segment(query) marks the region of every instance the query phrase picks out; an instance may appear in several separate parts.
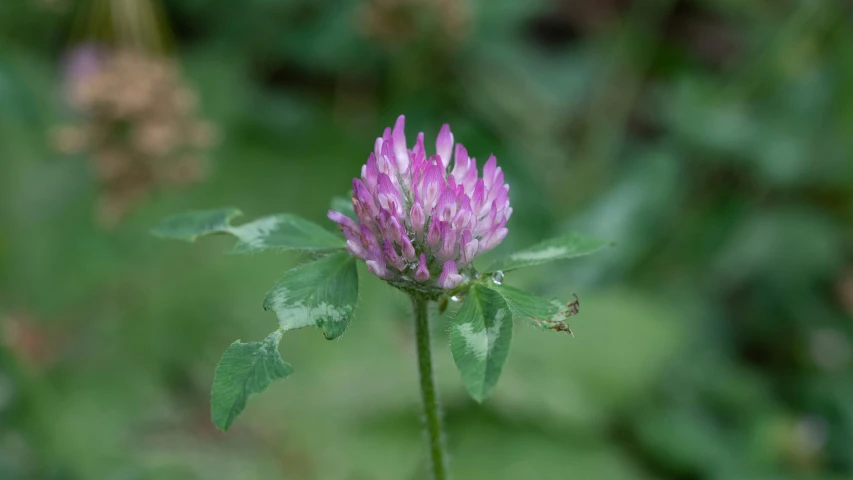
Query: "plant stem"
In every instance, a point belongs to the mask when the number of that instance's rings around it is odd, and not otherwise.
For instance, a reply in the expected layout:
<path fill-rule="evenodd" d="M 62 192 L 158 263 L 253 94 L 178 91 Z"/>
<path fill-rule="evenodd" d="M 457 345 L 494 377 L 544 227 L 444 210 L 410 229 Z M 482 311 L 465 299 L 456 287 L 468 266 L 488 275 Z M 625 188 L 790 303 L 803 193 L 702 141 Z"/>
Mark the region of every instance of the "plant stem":
<path fill-rule="evenodd" d="M 412 294 L 412 300 L 415 314 L 416 334 L 416 339 L 421 390 L 426 428 L 429 445 L 432 480 L 445 480 L 449 479 L 447 456 L 445 449 L 440 409 L 437 397 L 432 368 L 428 311 L 428 299 Z"/>

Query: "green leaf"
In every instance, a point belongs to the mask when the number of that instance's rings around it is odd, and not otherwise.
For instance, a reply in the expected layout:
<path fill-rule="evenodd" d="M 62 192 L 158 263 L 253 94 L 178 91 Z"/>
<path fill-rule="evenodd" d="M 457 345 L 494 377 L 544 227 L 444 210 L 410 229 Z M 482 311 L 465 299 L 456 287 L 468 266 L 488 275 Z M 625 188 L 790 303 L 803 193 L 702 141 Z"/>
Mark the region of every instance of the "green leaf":
<path fill-rule="evenodd" d="M 352 219 L 357 221 L 357 218 L 355 214 L 353 204 L 351 198 L 353 194 L 350 194 L 349 198 L 339 197 L 333 197 L 331 204 L 331 209 L 339 212 L 344 214 Z"/>
<path fill-rule="evenodd" d="M 216 233 L 229 233 L 230 221 L 242 214 L 238 208 L 223 208 L 221 209 L 186 212 L 168 217 L 159 224 L 151 233 L 156 236 L 163 238 L 182 240 L 193 242 L 199 237 Z"/>
<path fill-rule="evenodd" d="M 590 254 L 606 246 L 609 243 L 598 239 L 583 237 L 575 233 L 548 240 L 513 254 L 508 257 L 493 264 L 488 271 L 507 271 L 547 263 L 556 260 L 574 258 Z"/>
<path fill-rule="evenodd" d="M 152 231 L 153 235 L 164 238 L 194 241 L 197 237 L 218 233 L 226 233 L 237 237 L 238 241 L 230 253 L 252 253 L 271 249 L 284 250 L 327 251 L 345 248 L 345 241 L 327 230 L 312 222 L 291 214 L 282 214 L 265 217 L 237 226 L 230 225 L 231 221 L 242 213 L 233 207 L 223 209 L 188 212 L 168 217 Z"/>
<path fill-rule="evenodd" d="M 282 329 L 287 330 L 311 326 L 322 328 L 327 339 L 333 339 L 341 335 L 346 329 L 358 299 L 358 277 L 355 259 L 343 251 L 288 270 L 267 295 L 264 304 L 264 309 L 275 311 Z"/>
<path fill-rule="evenodd" d="M 216 369 L 211 395 L 211 419 L 220 430 L 226 431 L 245 407 L 249 396 L 264 391 L 273 381 L 286 378 L 293 372 L 292 366 L 282 360 L 278 352 L 278 345 L 283 331 L 279 330 L 269 335 L 263 342 L 242 343 L 238 340 L 231 344 L 223 355 Z"/>
<path fill-rule="evenodd" d="M 539 329 L 560 332 L 571 332 L 566 322 L 567 318 L 577 312 L 578 304 L 574 302 L 567 304 L 563 303 L 558 300 L 539 297 L 524 291 L 508 286 L 503 285 L 491 287 L 501 295 L 515 318 Z"/>
<path fill-rule="evenodd" d="M 314 223 L 291 214 L 281 214 L 261 218 L 252 222 L 236 227 L 230 227 L 229 232 L 238 238 L 238 242 L 230 253 L 252 253 L 269 249 L 290 250 L 319 251 L 341 249 L 345 247 L 345 243 L 342 239 Z"/>
<path fill-rule="evenodd" d="M 481 402 L 486 398 L 499 379 L 504 364 L 508 356 L 513 327 L 512 314 L 500 293 L 481 285 L 475 285 L 470 290 L 451 327 L 450 336 L 451 349 L 454 360 L 461 374 L 463 383 L 470 394 L 476 401 Z"/>

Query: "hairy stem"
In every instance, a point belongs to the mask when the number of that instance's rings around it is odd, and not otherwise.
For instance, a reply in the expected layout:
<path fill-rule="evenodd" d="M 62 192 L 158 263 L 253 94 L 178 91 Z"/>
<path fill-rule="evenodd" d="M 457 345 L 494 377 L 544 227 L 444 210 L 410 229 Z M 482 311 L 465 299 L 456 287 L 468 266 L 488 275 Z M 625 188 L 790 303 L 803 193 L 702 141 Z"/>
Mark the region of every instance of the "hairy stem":
<path fill-rule="evenodd" d="M 428 437 L 432 478 L 434 480 L 445 480 L 449 479 L 447 456 L 445 448 L 440 409 L 437 397 L 432 368 L 428 311 L 428 300 L 418 295 L 412 295 L 415 316 L 417 349 L 421 391 L 424 411 L 424 420 Z"/>

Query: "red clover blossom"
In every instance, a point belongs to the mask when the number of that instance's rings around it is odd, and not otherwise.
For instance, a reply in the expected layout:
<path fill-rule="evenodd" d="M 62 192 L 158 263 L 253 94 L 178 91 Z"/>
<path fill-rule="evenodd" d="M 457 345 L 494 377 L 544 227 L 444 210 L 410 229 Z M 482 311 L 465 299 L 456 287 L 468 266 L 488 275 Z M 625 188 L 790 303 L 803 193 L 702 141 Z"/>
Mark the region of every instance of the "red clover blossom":
<path fill-rule="evenodd" d="M 424 133 L 419 133 L 413 147 L 408 148 L 404 131 L 405 116 L 400 115 L 393 129 L 386 128 L 382 137 L 376 139 L 374 149 L 361 171 L 361 178 L 354 178 L 352 199 L 356 220 L 334 210 L 328 211 L 328 217 L 339 225 L 347 240 L 347 252 L 365 262 L 370 272 L 394 285 L 425 292 L 452 289 L 466 280 L 473 271 L 471 265 L 475 257 L 494 248 L 505 238 L 508 232 L 506 224 L 512 213 L 508 196 L 509 188 L 494 155 L 490 156 L 479 177 L 476 159 L 470 156 L 462 143 L 455 144 L 449 125 L 443 125 L 436 140 L 436 154 L 428 155 L 424 146 Z"/>

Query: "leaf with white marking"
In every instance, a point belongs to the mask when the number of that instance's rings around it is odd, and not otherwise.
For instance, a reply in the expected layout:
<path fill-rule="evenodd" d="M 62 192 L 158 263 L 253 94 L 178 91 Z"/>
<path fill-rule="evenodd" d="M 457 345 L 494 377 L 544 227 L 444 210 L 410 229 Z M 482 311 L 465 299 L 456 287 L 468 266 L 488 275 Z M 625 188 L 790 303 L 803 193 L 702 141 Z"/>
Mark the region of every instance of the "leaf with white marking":
<path fill-rule="evenodd" d="M 265 217 L 237 226 L 232 226 L 229 222 L 241 214 L 239 210 L 234 208 L 188 212 L 171 216 L 162 221 L 152 232 L 153 235 L 164 238 L 194 241 L 199 237 L 219 233 L 225 233 L 237 237 L 238 241 L 230 253 L 253 253 L 271 249 L 278 250 L 327 251 L 346 248 L 344 240 L 316 224 L 297 216 L 289 214 L 282 214 Z"/>
<path fill-rule="evenodd" d="M 345 331 L 352 316 L 358 297 L 358 277 L 355 259 L 346 253 L 341 252 L 301 265 L 286 272 L 271 291 L 267 294 L 264 304 L 264 309 L 275 311 L 282 329 L 287 330 L 311 326 L 322 328 L 327 339 L 333 339 L 339 336 Z"/>
<path fill-rule="evenodd" d="M 577 301 L 566 304 L 554 299 L 543 298 L 509 286 L 503 285 L 491 287 L 501 295 L 515 318 L 539 329 L 557 332 L 571 332 L 566 322 L 569 316 L 576 314 L 579 306 Z"/>
<path fill-rule="evenodd" d="M 469 290 L 464 303 L 453 321 L 450 332 L 450 341 L 453 358 L 461 374 L 463 383 L 471 396 L 478 402 L 482 402 L 496 385 L 509 352 L 513 329 L 512 314 L 500 293 L 482 285 L 476 285 Z"/>
<path fill-rule="evenodd" d="M 608 242 L 594 238 L 584 237 L 572 232 L 571 234 L 551 239 L 510 255 L 504 259 L 498 261 L 489 267 L 488 271 L 507 271 L 547 263 L 557 260 L 574 258 L 590 254 L 606 246 Z"/>
<path fill-rule="evenodd" d="M 319 251 L 341 249 L 345 247 L 345 243 L 342 239 L 316 224 L 297 216 L 289 214 L 280 214 L 262 218 L 236 227 L 230 227 L 229 232 L 238 238 L 238 242 L 230 253 L 251 253 L 268 249 L 285 250 Z"/>
<path fill-rule="evenodd" d="M 286 378 L 293 372 L 292 366 L 281 359 L 278 350 L 278 345 L 283 332 L 279 330 L 269 335 L 263 342 L 242 343 L 238 340 L 231 344 L 223 355 L 216 369 L 211 394 L 211 420 L 221 430 L 225 432 L 244 409 L 250 396 L 264 391 L 273 381 Z"/>

